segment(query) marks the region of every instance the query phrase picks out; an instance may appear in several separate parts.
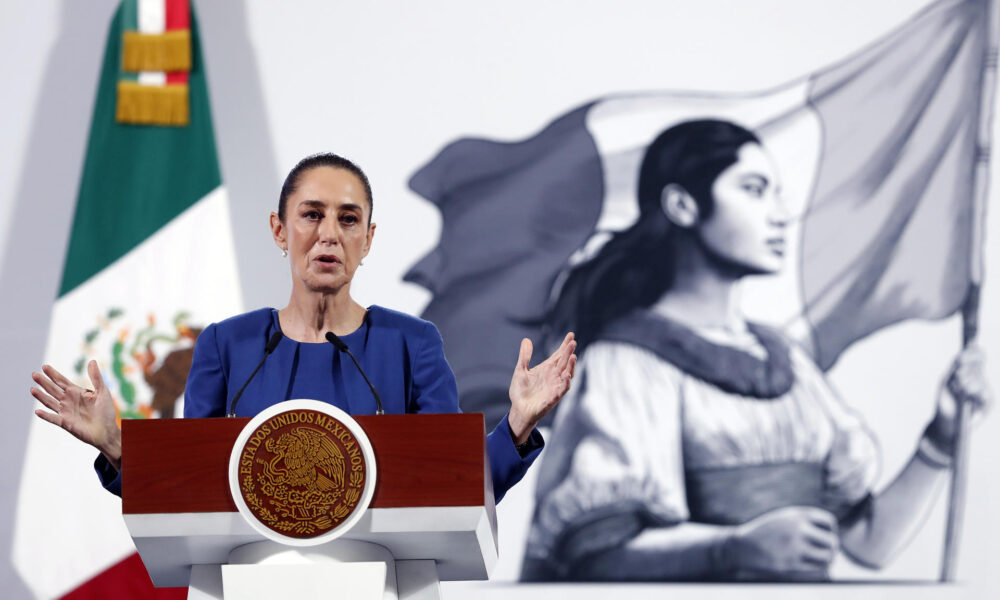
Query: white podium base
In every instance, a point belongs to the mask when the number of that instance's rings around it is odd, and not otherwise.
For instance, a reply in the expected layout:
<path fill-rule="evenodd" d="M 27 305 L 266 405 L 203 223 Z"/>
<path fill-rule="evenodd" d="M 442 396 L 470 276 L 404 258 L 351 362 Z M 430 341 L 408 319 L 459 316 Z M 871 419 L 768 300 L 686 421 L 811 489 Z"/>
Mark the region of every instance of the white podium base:
<path fill-rule="evenodd" d="M 395 600 L 398 596 L 385 589 L 386 564 L 382 563 L 364 562 L 348 564 L 233 565 L 221 566 L 224 596 L 228 600 L 272 600 L 276 598 L 293 598 L 307 600 L 332 599 L 355 600 Z"/>
<path fill-rule="evenodd" d="M 194 565 L 191 571 L 188 600 L 251 600 L 280 597 L 367 600 L 441 600 L 436 564 L 430 560 L 410 560 L 396 561 L 385 547 L 368 542 L 340 539 L 320 546 L 297 548 L 269 541 L 254 542 L 237 548 L 230 553 L 228 565 Z"/>

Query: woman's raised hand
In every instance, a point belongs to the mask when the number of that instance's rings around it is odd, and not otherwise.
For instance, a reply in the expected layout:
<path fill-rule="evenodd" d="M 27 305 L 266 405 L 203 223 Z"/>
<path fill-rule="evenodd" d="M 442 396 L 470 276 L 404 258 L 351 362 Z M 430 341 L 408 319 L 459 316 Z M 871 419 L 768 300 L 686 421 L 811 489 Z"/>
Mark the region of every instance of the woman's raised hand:
<path fill-rule="evenodd" d="M 512 403 L 508 422 L 518 444 L 525 442 L 535 426 L 558 402 L 568 390 L 574 373 L 577 358 L 575 354 L 576 342 L 572 332 L 566 335 L 559 348 L 544 361 L 533 368 L 529 368 L 533 348 L 530 340 L 526 338 L 522 340 L 519 355 L 508 392 Z"/>
<path fill-rule="evenodd" d="M 991 407 L 993 400 L 985 369 L 985 358 L 980 348 L 974 344 L 964 348 L 955 359 L 944 382 L 942 392 L 939 396 L 936 414 L 926 433 L 943 449 L 951 448 L 956 433 L 958 409 L 961 404 L 968 403 L 971 407 L 974 418 L 980 416 Z"/>
<path fill-rule="evenodd" d="M 121 453 L 121 432 L 116 420 L 116 411 L 113 399 L 104 382 L 96 362 L 91 360 L 87 368 L 93 386 L 92 390 L 81 388 L 48 364 L 42 367 L 42 373 L 32 372 L 32 378 L 38 387 L 31 387 L 31 394 L 49 410 L 36 409 L 35 414 L 42 419 L 62 428 L 82 441 L 95 447 L 105 455 L 114 467 L 120 469 Z"/>

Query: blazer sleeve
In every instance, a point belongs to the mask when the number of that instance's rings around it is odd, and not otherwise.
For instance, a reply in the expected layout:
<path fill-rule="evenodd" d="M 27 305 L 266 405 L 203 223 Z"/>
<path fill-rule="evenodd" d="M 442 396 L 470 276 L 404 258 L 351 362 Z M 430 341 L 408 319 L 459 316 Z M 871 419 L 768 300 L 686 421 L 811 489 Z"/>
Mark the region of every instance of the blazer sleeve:
<path fill-rule="evenodd" d="M 418 342 L 412 360 L 412 384 L 408 412 L 423 413 L 460 413 L 456 379 L 444 355 L 443 341 L 437 328 L 431 323 L 427 322 Z M 487 452 L 490 463 L 495 500 L 498 504 L 509 489 L 521 480 L 544 446 L 544 441 L 537 429 L 532 431 L 528 445 L 522 454 L 517 450 L 506 414 L 487 436 Z"/>

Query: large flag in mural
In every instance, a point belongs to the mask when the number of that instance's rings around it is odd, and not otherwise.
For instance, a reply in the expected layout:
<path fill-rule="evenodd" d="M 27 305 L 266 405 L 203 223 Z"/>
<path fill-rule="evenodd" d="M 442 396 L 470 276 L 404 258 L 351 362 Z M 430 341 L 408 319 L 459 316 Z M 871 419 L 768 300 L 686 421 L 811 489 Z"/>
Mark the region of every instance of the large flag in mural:
<path fill-rule="evenodd" d="M 756 131 L 778 164 L 786 200 L 798 217 L 790 228 L 787 273 L 750 284 L 744 310 L 755 319 L 781 325 L 809 348 L 822 368 L 830 368 L 848 346 L 872 332 L 905 319 L 946 317 L 961 308 L 971 284 L 970 245 L 976 242 L 973 191 L 977 161 L 986 160 L 977 145 L 985 70 L 996 66 L 988 51 L 988 0 L 941 0 L 883 39 L 838 64 L 772 90 L 751 94 L 653 93 L 602 98 L 563 115 L 534 137 L 514 144 L 467 138 L 450 144 L 412 177 L 410 187 L 440 208 L 444 227 L 437 247 L 410 270 L 405 278 L 429 288 L 434 297 L 422 315 L 438 324 L 458 380 L 464 409 L 483 411 L 495 419 L 506 409 L 510 366 L 520 337 L 541 338 L 540 322 L 561 272 L 593 255 L 612 233 L 629 227 L 638 215 L 636 192 L 639 165 L 647 145 L 664 129 L 683 121 L 701 118 L 725 118 Z"/>
<path fill-rule="evenodd" d="M 126 0 L 115 15 L 108 37 L 59 296 L 53 308 L 45 361 L 89 388 L 85 363 L 96 358 L 122 418 L 172 417 L 181 413 L 180 401 L 195 339 L 202 326 L 242 310 L 226 193 L 221 180 L 196 23 L 186 0 Z M 148 597 L 154 593 L 122 520 L 120 499 L 103 490 L 92 467 L 96 452 L 57 428 L 35 418 L 31 426 L 19 493 L 13 554 L 17 570 L 38 597 Z"/>

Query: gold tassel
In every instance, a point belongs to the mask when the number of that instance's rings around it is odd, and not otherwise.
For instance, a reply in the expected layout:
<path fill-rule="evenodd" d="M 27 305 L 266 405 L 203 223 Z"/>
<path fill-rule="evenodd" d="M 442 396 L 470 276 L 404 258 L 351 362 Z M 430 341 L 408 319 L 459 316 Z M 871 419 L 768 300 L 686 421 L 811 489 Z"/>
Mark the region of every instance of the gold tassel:
<path fill-rule="evenodd" d="M 187 84 L 173 84 L 161 86 L 140 84 L 135 81 L 118 81 L 116 121 L 120 123 L 150 125 L 175 126 L 184 126 L 189 124 L 189 89 Z"/>
<path fill-rule="evenodd" d="M 191 39 L 189 30 L 174 30 L 159 34 L 144 34 L 134 31 L 125 31 L 123 35 L 123 69 L 128 72 L 151 71 L 190 71 L 191 65 Z"/>

